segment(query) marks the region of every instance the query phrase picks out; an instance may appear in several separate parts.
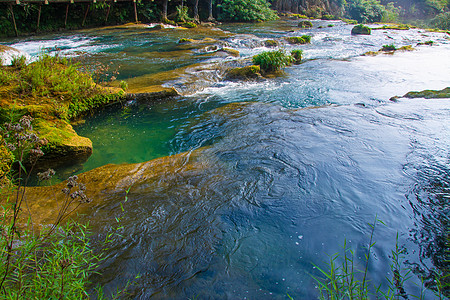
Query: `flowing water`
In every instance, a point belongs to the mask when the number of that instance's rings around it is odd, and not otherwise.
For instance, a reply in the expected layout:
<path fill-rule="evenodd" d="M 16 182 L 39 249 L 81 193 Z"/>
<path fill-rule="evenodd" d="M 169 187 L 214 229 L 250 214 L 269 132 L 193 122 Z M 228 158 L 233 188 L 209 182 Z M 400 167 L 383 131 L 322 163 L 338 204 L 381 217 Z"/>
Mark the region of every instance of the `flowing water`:
<path fill-rule="evenodd" d="M 62 171 L 65 176 L 74 172 L 84 172 L 109 163 L 131 163 L 147 161 L 159 157 L 178 154 L 187 162 L 178 170 L 171 168 L 144 185 L 131 189 L 126 203 L 122 194 L 93 209 L 88 218 L 99 238 L 115 226 L 115 216 L 121 216 L 121 236 L 115 239 L 102 266 L 103 275 L 94 279 L 111 291 L 131 280 L 130 297 L 138 299 L 286 299 L 288 294 L 296 299 L 313 299 L 318 293 L 311 275 L 320 275 L 315 265 L 325 268 L 330 255 L 341 251 L 345 242 L 354 251 L 357 267 L 364 268 L 365 251 L 375 218 L 382 220 L 385 225 L 377 223 L 374 233 L 375 244 L 369 266 L 369 280 L 385 289 L 392 274 L 389 266 L 391 251 L 395 248 L 397 232 L 399 245 L 408 249 L 404 259 L 416 272 L 405 287 L 410 293 L 419 294 L 420 282 L 418 274 L 427 275 L 430 268 L 445 270 L 448 266 L 444 252 L 448 237 L 450 170 L 450 99 L 389 99 L 413 90 L 442 89 L 450 85 L 450 42 L 447 34 L 426 32 L 418 29 L 405 31 L 377 30 L 370 36 L 350 36 L 351 26 L 337 21 L 313 21 L 314 29 L 299 31 L 293 19 L 260 24 L 234 24 L 221 26 L 230 34 L 215 29 L 213 38 L 220 39 L 220 44 L 239 50 L 243 58 L 269 49 L 262 46 L 263 39 L 308 34 L 313 36 L 311 45 L 283 45 L 287 50 L 303 48 L 305 61 L 300 65 L 287 68 L 284 76 L 255 82 L 225 82 L 218 76 L 207 77 L 208 84 L 195 93 L 152 104 L 127 103 L 123 108 L 108 108 L 76 128 L 77 132 L 92 139 L 95 151 L 87 162 Z M 81 52 L 88 58 L 121 65 L 121 79 L 197 64 L 208 65 L 233 62 L 235 58 L 206 55 L 203 48 L 184 50 L 177 42 L 180 37 L 206 38 L 212 35 L 210 31 L 155 30 L 139 28 L 110 28 L 8 43 L 35 56 L 43 48 L 59 47 L 66 54 L 77 56 Z M 412 45 L 429 40 L 436 41 L 434 46 L 418 46 L 416 51 L 372 56 L 359 56 L 367 51 L 379 50 L 383 44 Z M 204 163 L 203 169 L 191 170 L 189 163 L 195 160 Z M 183 87 L 183 78 L 166 84 Z"/>

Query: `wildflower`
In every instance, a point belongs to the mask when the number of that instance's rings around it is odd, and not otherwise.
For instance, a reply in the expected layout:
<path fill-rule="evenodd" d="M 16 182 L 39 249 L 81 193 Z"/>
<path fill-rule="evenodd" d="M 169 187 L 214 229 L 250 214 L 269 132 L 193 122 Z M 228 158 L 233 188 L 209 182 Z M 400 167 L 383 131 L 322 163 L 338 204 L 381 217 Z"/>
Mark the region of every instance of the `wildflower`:
<path fill-rule="evenodd" d="M 55 173 L 56 172 L 52 169 L 48 169 L 47 171 L 41 173 L 40 171 L 37 175 L 39 180 L 39 181 L 50 180 Z"/>

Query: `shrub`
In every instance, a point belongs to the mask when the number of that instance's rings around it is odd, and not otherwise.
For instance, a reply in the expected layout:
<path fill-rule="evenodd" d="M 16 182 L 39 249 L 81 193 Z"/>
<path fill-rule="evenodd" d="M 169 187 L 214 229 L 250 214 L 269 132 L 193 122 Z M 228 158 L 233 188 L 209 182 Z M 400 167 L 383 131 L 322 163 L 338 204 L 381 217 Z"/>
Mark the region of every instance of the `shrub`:
<path fill-rule="evenodd" d="M 307 19 L 308 17 L 306 15 L 298 14 L 292 14 L 289 16 L 293 19 Z"/>
<path fill-rule="evenodd" d="M 353 35 L 370 35 L 371 33 L 371 28 L 370 28 L 367 26 L 360 24 L 353 27 L 351 33 Z"/>
<path fill-rule="evenodd" d="M 291 53 L 292 58 L 293 57 L 295 65 L 296 64 L 300 64 L 302 60 L 302 57 L 303 51 L 298 49 L 296 50 L 292 50 Z"/>
<path fill-rule="evenodd" d="M 189 16 L 188 13 L 188 8 L 189 7 L 180 5 L 176 7 L 176 12 L 175 21 L 179 23 L 183 23 L 188 22 L 192 20 Z"/>
<path fill-rule="evenodd" d="M 379 50 L 382 51 L 393 51 L 397 50 L 396 46 L 393 44 L 389 44 L 391 45 L 383 45 L 381 49 Z"/>
<path fill-rule="evenodd" d="M 270 8 L 270 4 L 265 0 L 224 0 L 219 6 L 222 11 L 219 17 L 220 20 L 229 21 L 259 22 L 278 19 L 277 14 Z"/>
<path fill-rule="evenodd" d="M 292 56 L 287 54 L 281 50 L 276 51 L 272 51 L 264 52 L 254 56 L 252 60 L 254 65 L 259 65 L 262 71 L 267 72 L 273 72 L 281 70 L 283 68 L 292 64 L 294 60 Z"/>
<path fill-rule="evenodd" d="M 306 44 L 310 43 L 311 39 L 311 36 L 307 35 L 303 35 L 300 37 L 287 37 L 286 39 L 288 43 L 293 44 Z"/>
<path fill-rule="evenodd" d="M 299 21 L 298 27 L 305 28 L 309 28 L 313 27 L 313 25 L 311 21 L 301 21 L 300 23 Z"/>

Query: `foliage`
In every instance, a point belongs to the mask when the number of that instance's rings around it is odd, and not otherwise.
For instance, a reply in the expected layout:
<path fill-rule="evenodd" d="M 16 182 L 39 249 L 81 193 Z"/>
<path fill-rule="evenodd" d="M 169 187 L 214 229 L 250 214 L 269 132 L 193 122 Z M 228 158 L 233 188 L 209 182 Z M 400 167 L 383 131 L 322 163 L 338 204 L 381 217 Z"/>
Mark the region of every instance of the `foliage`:
<path fill-rule="evenodd" d="M 350 18 L 356 20 L 360 23 L 364 23 L 381 22 L 385 9 L 383 5 L 377 0 L 349 0 L 347 3 L 346 10 L 348 13 Z"/>
<path fill-rule="evenodd" d="M 335 254 L 331 256 L 327 271 L 315 265 L 321 274 L 321 278 L 313 276 L 317 284 L 319 291 L 319 299 L 323 300 L 328 299 L 372 299 L 372 295 L 376 299 L 410 299 L 409 296 L 420 299 L 424 299 L 423 291 L 424 287 L 422 286 L 421 295 L 409 295 L 404 287 L 406 282 L 412 277 L 412 269 L 403 267 L 404 257 L 406 253 L 406 249 L 399 246 L 398 241 L 398 233 L 396 241 L 395 249 L 391 251 L 391 261 L 390 266 L 392 278 L 387 278 L 389 285 L 386 291 L 381 291 L 379 286 L 370 283 L 368 276 L 368 266 L 372 256 L 371 252 L 376 243 L 373 240 L 375 227 L 377 223 L 384 223 L 376 218 L 373 224 L 369 224 L 371 231 L 369 242 L 365 248 L 365 254 L 363 263 L 364 267 L 363 269 L 358 268 L 355 258 L 355 253 L 348 247 L 344 240 L 343 254 Z M 434 281 L 436 285 L 434 292 L 438 299 L 444 299 L 445 279 L 448 274 L 435 273 Z M 340 259 L 343 262 L 339 263 Z"/>
<path fill-rule="evenodd" d="M 15 177 L 15 185 L 5 187 L 1 185 L 2 205 L 2 214 L 0 218 L 1 237 L 0 242 L 0 299 L 89 299 L 88 290 L 91 284 L 89 278 L 96 270 L 104 256 L 102 251 L 96 253 L 91 245 L 91 237 L 87 226 L 67 218 L 80 206 L 88 204 L 92 201 L 86 195 L 86 186 L 78 181 L 77 176 L 73 176 L 68 179 L 62 192 L 63 200 L 54 211 L 54 223 L 45 227 L 35 223 L 33 218 L 38 213 L 31 211 L 25 195 L 30 175 L 37 161 L 43 154 L 41 147 L 45 145 L 46 141 L 37 137 L 33 129 L 33 118 L 26 115 L 21 117 L 18 123 L 6 123 L 0 127 L 0 133 L 2 137 L 1 146 L 6 148 L 15 153 L 14 158 L 16 163 L 20 166 Z M 39 181 L 49 180 L 56 173 L 50 169 L 45 172 L 38 173 Z M 27 155 L 31 168 L 27 171 L 24 165 L 24 159 Z M 108 234 L 103 242 L 104 246 L 110 242 L 112 234 Z M 13 178 L 13 173 L 9 172 L 9 176 Z M 124 294 L 122 289 L 118 295 Z M 103 296 L 98 294 L 99 300 Z"/>
<path fill-rule="evenodd" d="M 263 52 L 257 55 L 253 56 L 253 64 L 261 66 L 261 70 L 268 73 L 278 71 L 285 67 L 290 65 L 293 63 L 294 59 L 292 56 L 287 54 L 281 50 L 276 51 L 271 51 Z"/>
<path fill-rule="evenodd" d="M 393 23 L 398 22 L 401 11 L 401 8 L 399 7 L 395 7 L 393 2 L 389 2 L 385 7 L 385 9 L 383 12 L 381 21 L 384 22 L 389 22 Z"/>
<path fill-rule="evenodd" d="M 356 35 L 370 35 L 371 33 L 371 28 L 362 24 L 361 24 L 354 26 L 352 29 L 351 34 Z"/>
<path fill-rule="evenodd" d="M 286 40 L 291 44 L 307 44 L 311 42 L 311 36 L 307 35 L 303 35 L 299 37 L 287 37 Z"/>
<path fill-rule="evenodd" d="M 333 15 L 329 15 L 325 14 L 326 15 L 322 15 L 321 19 L 324 20 L 337 20 L 338 18 Z"/>
<path fill-rule="evenodd" d="M 176 8 L 175 22 L 180 23 L 184 23 L 192 21 L 192 20 L 189 16 L 188 11 L 188 7 L 179 5 Z"/>
<path fill-rule="evenodd" d="M 222 4 L 218 5 L 221 9 L 221 14 L 219 15 L 219 19 L 225 21 L 232 21 L 255 22 L 259 22 L 263 21 L 274 20 L 278 18 L 275 12 L 270 8 L 270 4 L 265 0 L 223 0 Z"/>
<path fill-rule="evenodd" d="M 430 22 L 433 27 L 444 30 L 450 30 L 450 12 L 445 12 L 439 14 L 434 18 Z"/>
<path fill-rule="evenodd" d="M 300 64 L 302 60 L 302 56 L 303 52 L 302 50 L 296 49 L 291 51 L 291 55 L 294 59 L 294 63 L 296 64 Z"/>
<path fill-rule="evenodd" d="M 24 56 L 14 56 L 12 59 L 11 64 L 14 68 L 19 69 L 23 69 L 26 65 L 26 57 Z"/>

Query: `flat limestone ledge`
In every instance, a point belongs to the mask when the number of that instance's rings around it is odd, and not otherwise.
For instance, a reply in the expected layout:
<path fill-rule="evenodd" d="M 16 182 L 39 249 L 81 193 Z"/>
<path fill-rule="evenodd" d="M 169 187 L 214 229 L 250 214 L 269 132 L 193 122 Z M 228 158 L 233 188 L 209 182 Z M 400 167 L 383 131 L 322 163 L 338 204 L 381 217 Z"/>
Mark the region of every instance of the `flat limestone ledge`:
<path fill-rule="evenodd" d="M 180 95 L 177 90 L 173 87 L 169 88 L 158 85 L 153 85 L 155 86 L 150 86 L 137 89 L 127 92 L 127 100 L 147 101 L 162 100 L 167 98 L 174 97 Z"/>
<path fill-rule="evenodd" d="M 76 209 L 71 217 L 76 218 L 78 214 L 84 214 L 88 217 L 97 210 L 104 206 L 105 202 L 118 204 L 124 201 L 128 191 L 129 201 L 147 195 L 158 187 L 171 185 L 172 181 L 179 177 L 194 178 L 203 178 L 205 171 L 216 167 L 199 155 L 208 148 L 201 148 L 191 152 L 181 153 L 176 155 L 164 157 L 141 163 L 115 165 L 109 164 L 78 175 L 78 182 L 86 185 L 86 196 L 92 199 L 92 203 L 85 203 L 78 206 L 78 198 L 71 204 L 69 210 Z M 34 224 L 47 225 L 51 224 L 55 221 L 60 205 L 70 197 L 61 192 L 66 187 L 67 181 L 63 182 L 52 186 L 34 187 L 27 187 L 24 196 L 24 200 L 27 204 Z M 24 224 L 27 220 L 28 215 L 24 212 L 21 216 L 20 223 Z M 0 204 L 7 200 L 8 195 L 0 193 Z M 71 192 L 77 191 L 75 187 Z"/>

